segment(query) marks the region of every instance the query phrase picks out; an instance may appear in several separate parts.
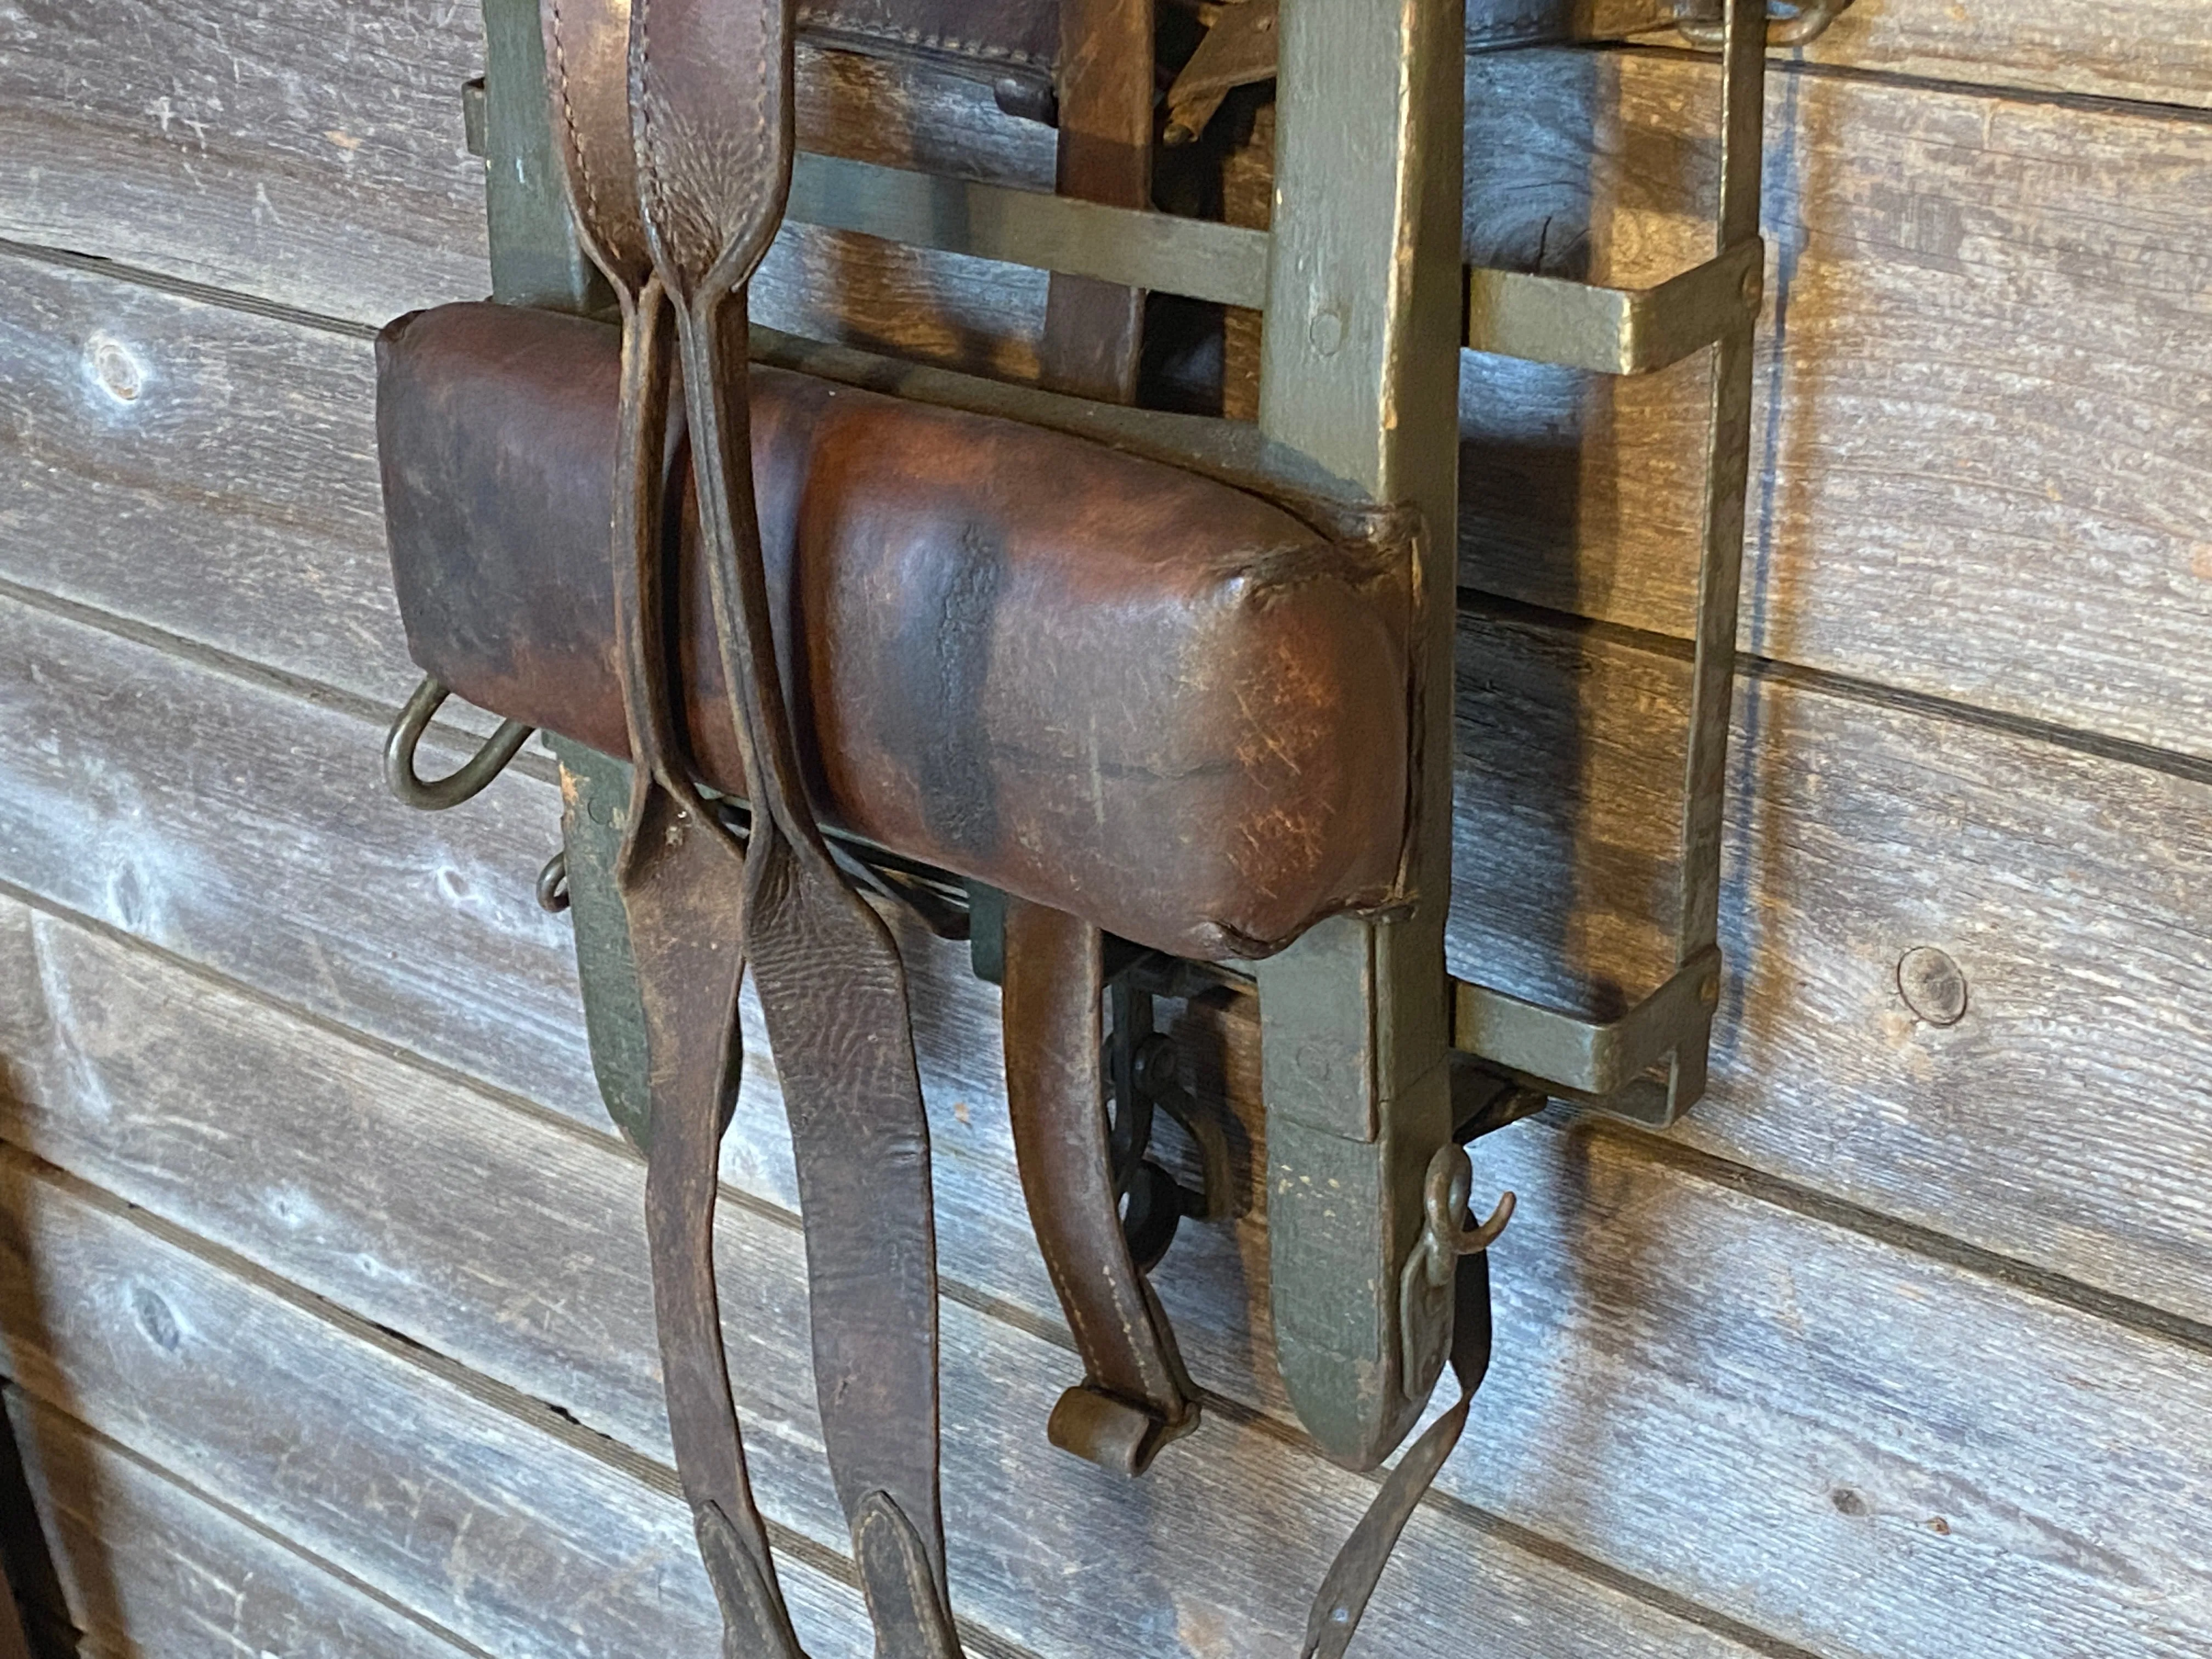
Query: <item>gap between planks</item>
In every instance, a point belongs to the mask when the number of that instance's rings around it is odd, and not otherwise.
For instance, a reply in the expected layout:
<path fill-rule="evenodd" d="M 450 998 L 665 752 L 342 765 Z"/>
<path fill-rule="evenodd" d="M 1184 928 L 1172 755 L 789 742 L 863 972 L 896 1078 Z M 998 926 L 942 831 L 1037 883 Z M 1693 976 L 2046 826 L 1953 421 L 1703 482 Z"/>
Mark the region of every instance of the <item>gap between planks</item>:
<path fill-rule="evenodd" d="M 250 1515 L 53 1404 L 40 1399 L 12 1379 L 0 1379 L 0 1425 L 6 1423 L 11 1402 L 21 1402 L 25 1408 L 62 1426 L 66 1433 L 89 1444 L 103 1455 L 122 1461 L 150 1479 L 216 1513 L 299 1563 L 301 1566 L 402 1619 L 471 1659 L 498 1659 L 483 1649 L 326 1559 L 309 1550 Z M 120 1652 L 100 1632 L 86 1632 L 80 1654 Z"/>
<path fill-rule="evenodd" d="M 681 1488 L 674 1470 L 621 1441 L 583 1426 L 556 1405 L 524 1394 L 435 1350 L 374 1323 L 232 1251 L 44 1159 L 10 1141 L 0 1140 L 0 1158 L 101 1214 L 125 1223 L 208 1267 L 332 1328 L 344 1336 L 425 1372 L 482 1406 L 583 1455 L 641 1486 L 680 1502 Z M 839 1583 L 857 1590 L 860 1583 L 850 1558 L 780 1522 L 764 1519 L 775 1551 Z M 1038 1659 L 1032 1650 L 963 1619 L 959 1634 L 969 1652 L 982 1659 Z"/>
<path fill-rule="evenodd" d="M 349 690 L 288 671 L 162 628 L 0 576 L 0 599 L 162 653 L 234 682 L 276 693 L 388 732 L 400 710 Z M 441 714 L 426 729 L 420 746 L 465 758 L 476 753 L 486 733 L 472 731 Z M 557 787 L 558 763 L 541 750 L 525 748 L 506 768 Z"/>
<path fill-rule="evenodd" d="M 65 248 L 0 238 L 0 254 L 108 278 L 222 308 L 355 339 L 374 341 L 381 331 L 380 327 L 306 309 L 125 262 Z"/>
<path fill-rule="evenodd" d="M 2123 1296 L 1685 1144 L 1554 1105 L 1553 1112 L 1588 1121 L 1596 1133 L 1637 1158 L 1684 1172 L 1694 1179 L 2210 1357 L 2212 1325 L 2142 1301 Z M 0 877 L 0 896 L 289 1020 L 526 1117 L 577 1144 L 642 1163 L 632 1147 L 611 1130 L 597 1133 L 565 1113 L 280 997 Z M 943 1297 L 981 1316 L 1073 1354 L 1073 1340 L 1064 1323 L 962 1280 L 940 1274 Z M 1462 1501 L 1431 1493 L 1432 1500 L 1519 1544 L 1531 1539 L 1593 1576 L 1610 1576 L 1618 1570 Z M 1207 1390 L 1210 1407 L 1290 1446 L 1314 1451 L 1310 1436 L 1254 1405 Z M 770 1200 L 724 1181 L 719 1200 L 787 1231 L 804 1234 L 801 1218 Z M 1622 1585 L 1662 1597 L 1672 1593 L 1626 1577 Z M 533 1402 L 564 1423 L 571 1423 L 556 1404 Z M 294 1287 L 319 1307 L 335 1306 Z M 270 1283 L 289 1283 L 256 1267 Z"/>
<path fill-rule="evenodd" d="M 1838 671 L 1760 654 L 1739 647 L 1734 657 L 1739 679 L 1771 684 L 1949 724 L 2016 738 L 2197 784 L 2212 786 L 2212 760 L 2109 734 L 1984 707 Z M 1588 617 L 1463 585 L 1456 591 L 1459 614 L 1511 623 L 1556 635 L 1609 642 L 1644 655 L 1687 662 L 1693 659 L 1693 641 L 1610 619 Z"/>
<path fill-rule="evenodd" d="M 2212 784 L 2212 760 L 2081 727 L 2042 720 L 1838 671 L 1755 653 L 1737 648 L 1738 678 L 1778 684 L 1859 703 L 1895 709 L 1946 724 L 2002 733 L 2199 784 Z M 0 597 L 159 651 L 232 679 L 289 695 L 318 707 L 387 728 L 397 711 L 350 690 L 1 576 Z M 0 255 L 69 269 L 224 308 L 351 338 L 374 339 L 378 331 L 335 317 L 307 312 L 92 256 L 0 239 Z M 1459 611 L 1537 627 L 1557 635 L 1608 641 L 1647 655 L 1687 660 L 1692 643 L 1686 637 L 1577 614 L 1463 585 L 1455 591 Z M 430 750 L 463 757 L 473 753 L 483 736 L 441 715 L 428 728 L 423 742 Z M 2049 94 L 2014 98 L 2014 101 L 2070 106 L 2102 105 L 2136 110 L 2150 106 L 2085 94 Z M 557 764 L 537 750 L 526 750 L 510 764 L 527 775 L 557 783 Z M 1829 78 L 1883 79 L 1882 73 L 1805 64 L 1796 67 Z M 1703 53 L 1641 48 L 1644 55 L 1704 62 Z M 2162 106 L 2180 110 L 2196 125 L 2212 125 L 2212 112 Z M 1928 82 L 1929 88 L 1973 92 L 1948 82 Z"/>
<path fill-rule="evenodd" d="M 2085 113 L 2147 118 L 2192 125 L 2212 125 L 2212 107 L 2118 95 L 1950 78 L 1872 66 L 1769 54 L 1768 77 L 1789 76 L 1851 82 L 1918 93 L 1960 95 L 2022 105 L 2057 107 Z M 1518 43 L 1514 50 L 1533 50 L 1546 46 L 1697 62 L 1717 65 L 1719 53 L 1638 40 L 1610 42 Z"/>

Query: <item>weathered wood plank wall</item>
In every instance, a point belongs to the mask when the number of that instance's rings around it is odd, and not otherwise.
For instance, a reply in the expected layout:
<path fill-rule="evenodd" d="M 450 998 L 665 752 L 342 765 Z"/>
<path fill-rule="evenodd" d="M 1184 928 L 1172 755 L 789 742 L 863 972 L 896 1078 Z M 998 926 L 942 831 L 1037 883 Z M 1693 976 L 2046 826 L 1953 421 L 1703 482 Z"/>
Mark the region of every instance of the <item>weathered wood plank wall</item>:
<path fill-rule="evenodd" d="M 1373 1653 L 2134 1659 L 2212 1651 L 2212 0 L 2136 11 L 2099 0 L 1863 0 L 1806 63 L 1779 61 L 1770 108 L 1771 311 L 1725 934 L 1733 964 L 1714 1097 L 1668 1138 L 1541 1119 L 1483 1143 L 1482 1179 L 1518 1188 L 1523 1214 L 1499 1251 L 1500 1352 L 1468 1445 L 1419 1519 L 1362 1645 Z M 17 0 L 0 21 L 0 1364 L 69 1607 L 94 1653 L 602 1654 L 708 1652 L 714 1620 L 667 1469 L 636 1217 L 641 1169 L 605 1125 L 585 1069 L 567 935 L 526 890 L 558 828 L 547 767 L 529 762 L 459 814 L 408 814 L 374 783 L 379 728 L 412 678 L 386 589 L 371 441 L 368 331 L 397 310 L 484 289 L 480 172 L 464 156 L 456 90 L 481 51 L 471 4 Z M 1215 1411 L 1142 1485 L 1119 1486 L 1046 1447 L 1042 1420 L 1074 1362 L 1021 1212 L 999 1077 L 995 996 L 943 949 L 911 939 L 949 1285 L 948 1478 L 957 1596 L 977 1654 L 1239 1656 L 1295 1650 L 1305 1590 L 1370 1489 L 1303 1444 L 1267 1359 L 1262 1207 L 1178 1243 L 1161 1283 Z M 1455 965 L 1515 990 L 1604 1008 L 1652 982 L 1662 957 L 1680 724 L 1693 372 L 1626 387 L 1468 357 Z M 1665 46 L 1644 0 L 1528 0 L 1474 9 L 1468 234 L 1474 258 L 1632 277 L 1688 258 L 1710 169 L 1709 65 Z M 803 1625 L 823 1657 L 868 1650 L 818 1454 L 781 1112 L 758 1045 L 723 1169 L 732 1358 Z M 763 286 L 780 324 L 1018 377 L 1032 372 L 1042 284 L 1027 273 L 794 232 Z M 825 56 L 808 60 L 804 121 L 817 144 L 1025 185 L 1049 179 L 1049 145 L 970 88 Z M 1260 1135 L 1249 1008 L 1195 1006 L 1176 1029 L 1197 1076 Z M 1968 985 L 1966 1017 L 1939 1026 L 1904 1000 L 1897 965 L 1916 946 L 1948 952 Z M 1646 46 L 1498 51 L 1572 28 Z"/>

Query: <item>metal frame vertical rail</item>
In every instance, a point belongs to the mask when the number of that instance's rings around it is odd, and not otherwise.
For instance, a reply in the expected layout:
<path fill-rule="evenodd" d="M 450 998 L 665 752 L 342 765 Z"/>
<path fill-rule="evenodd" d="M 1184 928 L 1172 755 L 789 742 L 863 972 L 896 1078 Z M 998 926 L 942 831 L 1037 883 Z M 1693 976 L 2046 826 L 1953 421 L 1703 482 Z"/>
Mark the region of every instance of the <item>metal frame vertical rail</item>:
<path fill-rule="evenodd" d="M 1273 1315 L 1281 1373 L 1301 1419 L 1333 1458 L 1365 1467 L 1395 1446 L 1425 1403 L 1407 1392 L 1396 1285 L 1422 1231 L 1424 1175 L 1453 1131 L 1443 945 L 1450 873 L 1453 651 L 1455 611 L 1458 350 L 1462 328 L 1462 233 L 1464 33 L 1462 0 L 1297 0 L 1283 8 L 1279 60 L 1272 255 L 1261 354 L 1261 430 L 1367 499 L 1417 508 L 1421 517 L 1415 672 L 1419 696 L 1411 910 L 1383 918 L 1338 918 L 1254 970 L 1260 988 Z"/>
<path fill-rule="evenodd" d="M 1723 967 L 1717 941 L 1723 835 L 1753 411 L 1753 360 L 1765 264 L 1759 232 L 1766 27 L 1764 0 L 1728 0 L 1723 54 L 1720 173 L 1714 258 L 1654 289 L 1623 291 L 1496 270 L 1469 273 L 1467 343 L 1475 348 L 1620 374 L 1650 373 L 1711 346 L 1706 471 L 1688 738 L 1684 776 L 1675 969 L 1668 980 L 1618 1020 L 1595 1024 L 1462 981 L 1455 988 L 1454 1044 L 1534 1088 L 1656 1127 L 1673 1123 L 1703 1094 Z"/>

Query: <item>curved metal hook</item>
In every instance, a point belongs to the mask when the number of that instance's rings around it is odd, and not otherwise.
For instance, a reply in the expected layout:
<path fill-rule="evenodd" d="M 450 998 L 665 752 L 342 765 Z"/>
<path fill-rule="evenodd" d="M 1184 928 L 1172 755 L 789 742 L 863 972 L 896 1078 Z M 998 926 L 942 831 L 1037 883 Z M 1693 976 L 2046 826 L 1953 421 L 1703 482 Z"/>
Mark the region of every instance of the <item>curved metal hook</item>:
<path fill-rule="evenodd" d="M 1431 1283 L 1440 1287 L 1448 1284 L 1458 1258 L 1484 1252 L 1501 1235 L 1516 1207 L 1516 1194 L 1504 1192 L 1490 1217 L 1477 1226 L 1468 1226 L 1473 1166 L 1463 1147 L 1443 1147 L 1431 1161 L 1425 1184 L 1425 1224 L 1423 1243 L 1426 1258 L 1425 1267 Z"/>
<path fill-rule="evenodd" d="M 432 717 L 450 695 L 449 688 L 427 675 L 404 708 L 388 734 L 383 753 L 384 775 L 388 787 L 401 802 L 422 811 L 444 810 L 460 805 L 482 792 L 507 765 L 535 731 L 535 727 L 507 719 L 471 760 L 444 778 L 425 781 L 415 770 L 416 749 Z"/>
<path fill-rule="evenodd" d="M 1853 0 L 1802 0 L 1793 15 L 1769 19 L 1767 41 L 1770 47 L 1790 48 L 1808 45 L 1824 34 L 1843 11 L 1848 9 Z M 1678 30 L 1696 46 L 1718 50 L 1724 43 L 1724 26 L 1717 21 L 1685 15 L 1676 19 Z"/>
<path fill-rule="evenodd" d="M 568 911 L 572 907 L 568 882 L 566 848 L 552 854 L 537 877 L 534 890 L 536 901 L 543 910 L 556 915 Z"/>
<path fill-rule="evenodd" d="M 1448 1358 L 1455 1280 L 1460 1259 L 1485 1252 L 1504 1231 L 1516 1207 L 1515 1194 L 1505 1192 L 1488 1219 L 1470 1227 L 1468 1208 L 1474 1172 L 1465 1149 L 1449 1142 L 1437 1152 L 1428 1167 L 1424 1188 L 1425 1223 L 1422 1236 L 1401 1270 L 1400 1291 L 1401 1361 L 1407 1395 L 1424 1399 L 1441 1376 Z"/>

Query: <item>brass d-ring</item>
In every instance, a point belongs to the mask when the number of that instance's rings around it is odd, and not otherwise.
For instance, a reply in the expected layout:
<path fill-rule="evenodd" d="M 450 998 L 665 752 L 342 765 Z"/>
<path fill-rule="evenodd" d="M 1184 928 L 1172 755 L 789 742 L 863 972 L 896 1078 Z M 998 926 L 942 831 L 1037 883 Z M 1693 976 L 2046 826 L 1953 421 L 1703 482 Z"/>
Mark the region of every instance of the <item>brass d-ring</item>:
<path fill-rule="evenodd" d="M 427 676 L 408 701 L 389 733 L 383 753 L 384 776 L 393 794 L 407 805 L 426 811 L 446 810 L 466 801 L 482 791 L 504 769 L 535 731 L 535 727 L 507 719 L 471 760 L 444 778 L 425 781 L 414 769 L 416 747 L 431 719 L 450 694 L 448 687 Z"/>

